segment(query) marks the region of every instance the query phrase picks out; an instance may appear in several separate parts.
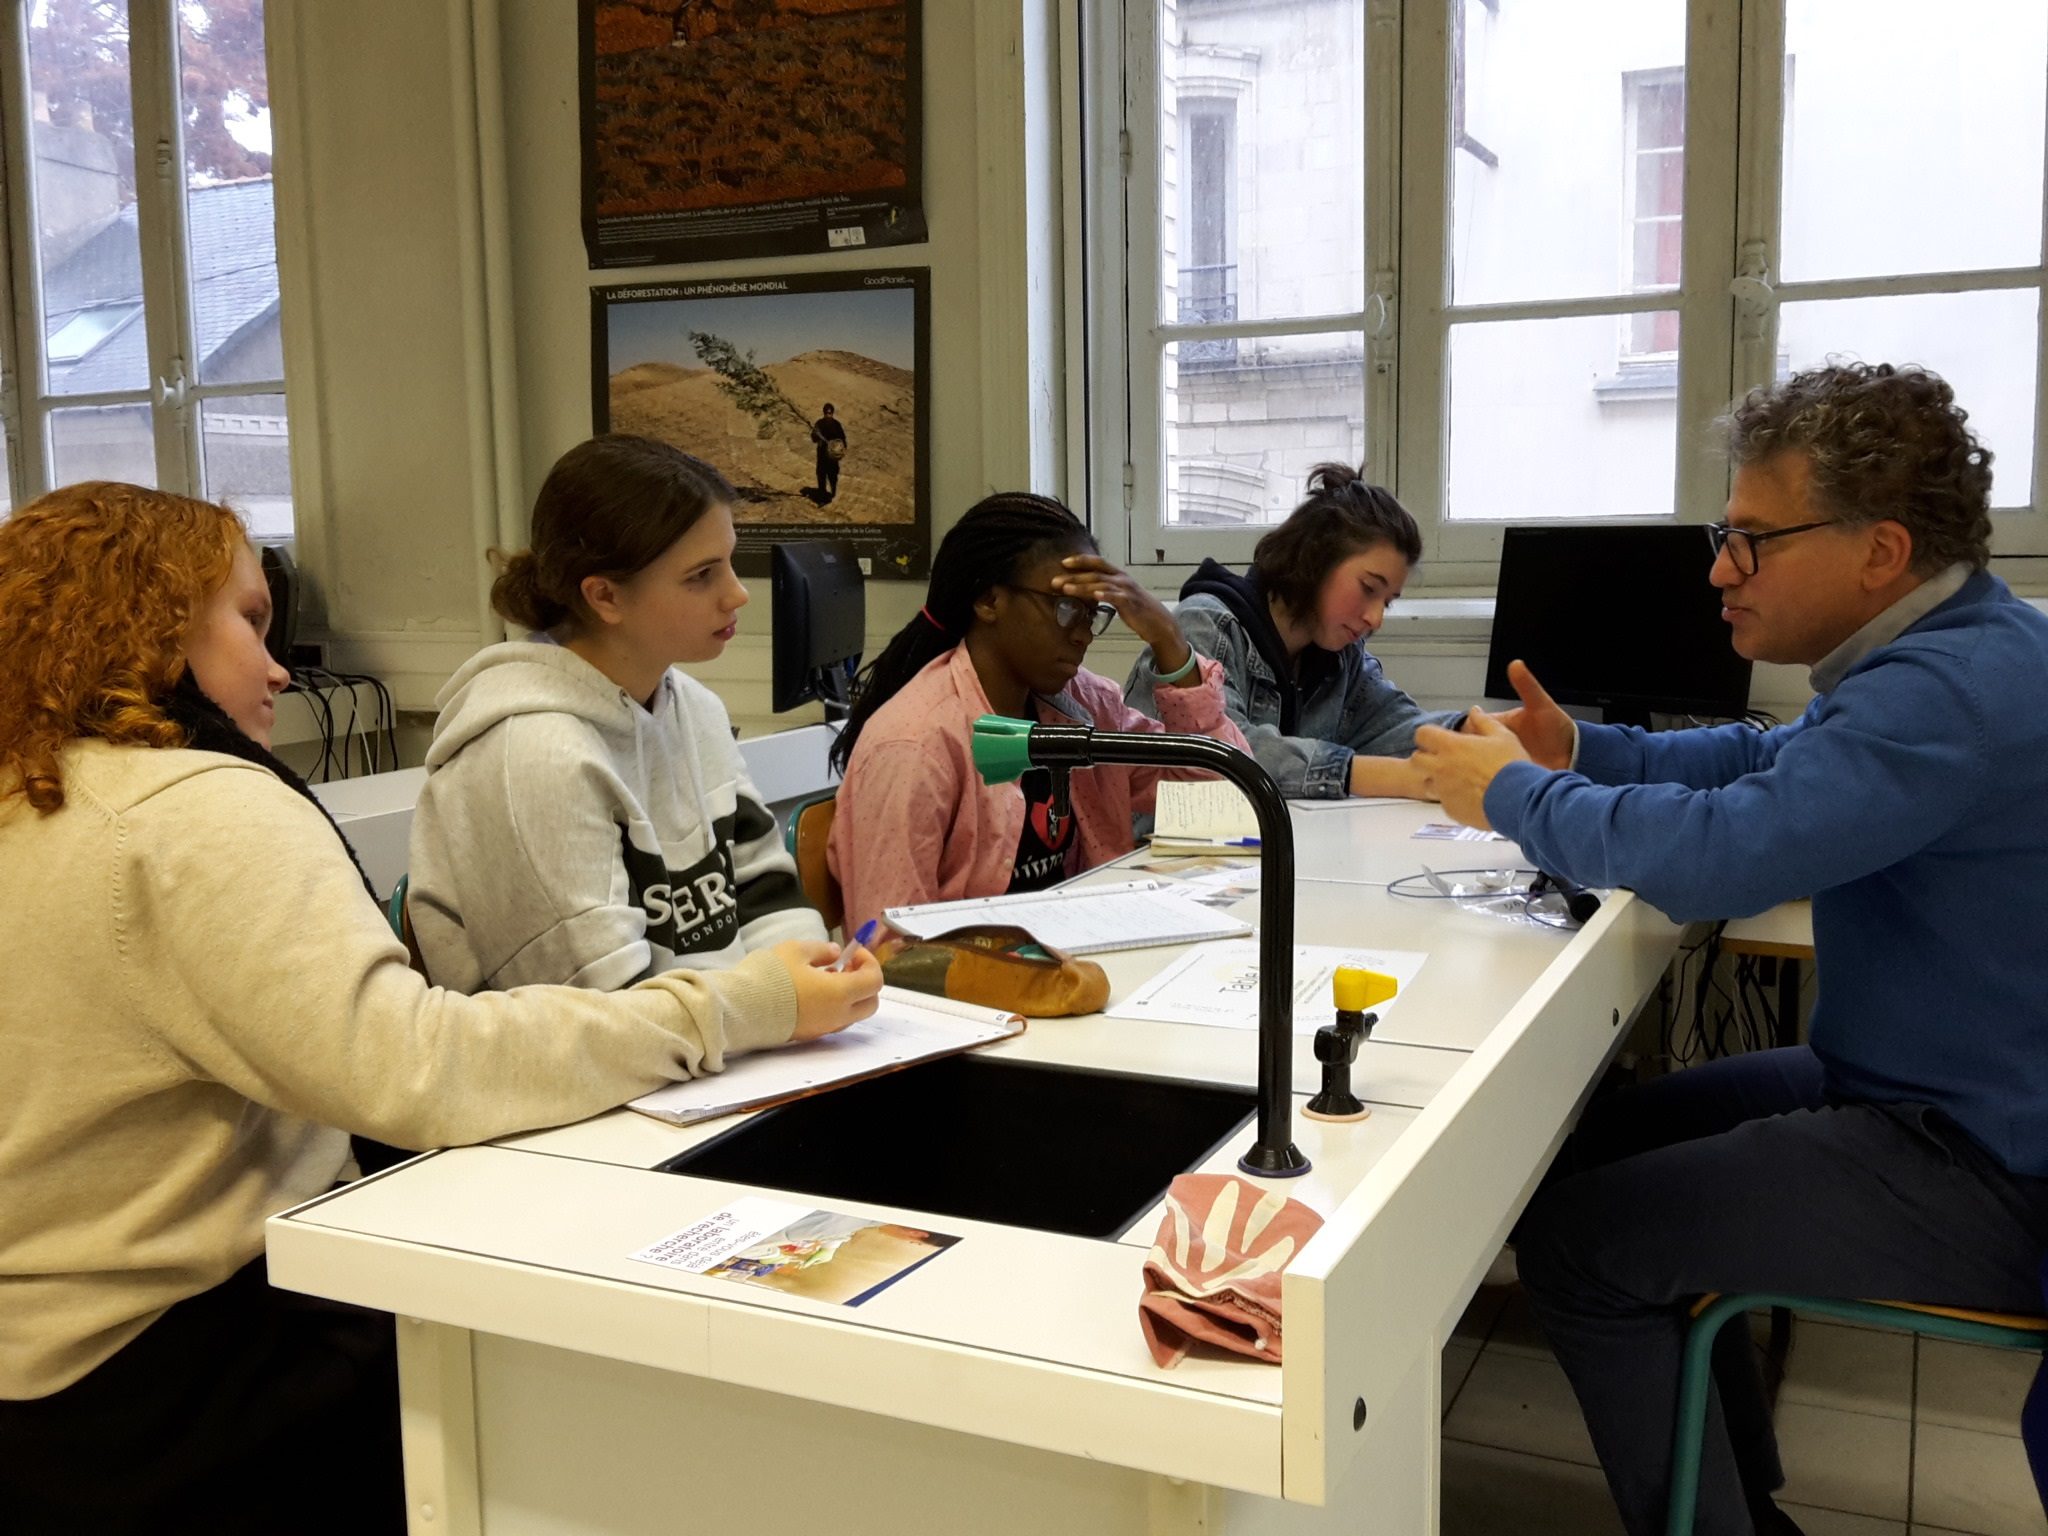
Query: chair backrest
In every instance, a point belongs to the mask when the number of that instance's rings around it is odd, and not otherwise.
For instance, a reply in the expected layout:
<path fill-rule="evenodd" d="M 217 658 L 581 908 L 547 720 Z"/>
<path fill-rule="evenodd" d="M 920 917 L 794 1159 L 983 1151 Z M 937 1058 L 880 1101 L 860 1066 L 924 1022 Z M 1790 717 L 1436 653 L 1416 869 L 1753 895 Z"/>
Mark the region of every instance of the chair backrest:
<path fill-rule="evenodd" d="M 828 931 L 839 928 L 843 918 L 843 892 L 831 873 L 827 859 L 827 845 L 836 809 L 836 791 L 829 791 L 805 801 L 791 812 L 784 841 L 796 862 L 800 885 L 806 899 L 818 910 Z"/>
<path fill-rule="evenodd" d="M 421 976 L 431 982 L 410 916 L 408 903 L 409 875 L 401 875 L 394 888 L 387 907 L 386 916 L 395 934 L 404 943 L 411 967 Z"/>

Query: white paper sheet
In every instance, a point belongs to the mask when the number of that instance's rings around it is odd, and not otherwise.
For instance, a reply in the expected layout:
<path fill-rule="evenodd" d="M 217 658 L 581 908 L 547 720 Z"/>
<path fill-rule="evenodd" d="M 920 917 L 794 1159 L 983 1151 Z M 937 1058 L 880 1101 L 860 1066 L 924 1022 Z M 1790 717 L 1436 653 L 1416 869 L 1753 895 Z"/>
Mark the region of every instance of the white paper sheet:
<path fill-rule="evenodd" d="M 1126 1000 L 1106 1011 L 1111 1016 L 1254 1030 L 1258 1027 L 1259 989 L 1258 942 L 1229 941 L 1200 946 L 1177 958 Z M 1295 949 L 1293 1033 L 1307 1036 L 1334 1020 L 1332 977 L 1339 966 L 1360 967 L 1392 976 L 1399 986 L 1394 997 L 1370 1010 L 1383 1018 L 1399 1003 L 1427 958 L 1426 952 L 1297 945 Z"/>
<path fill-rule="evenodd" d="M 919 938 L 937 937 L 962 928 L 985 925 L 1012 925 L 1026 929 L 1040 944 L 1077 955 L 1220 938 L 1250 932 L 1250 925 L 1204 908 L 1164 881 L 1149 880 L 889 909 L 885 915 L 895 928 Z"/>
<path fill-rule="evenodd" d="M 675 1124 L 686 1125 L 808 1093 L 839 1083 L 997 1040 L 1022 1030 L 1021 1017 L 952 1000 L 884 987 L 876 1014 L 843 1030 L 810 1041 L 728 1058 L 724 1072 L 674 1083 L 631 1101 L 631 1108 Z"/>

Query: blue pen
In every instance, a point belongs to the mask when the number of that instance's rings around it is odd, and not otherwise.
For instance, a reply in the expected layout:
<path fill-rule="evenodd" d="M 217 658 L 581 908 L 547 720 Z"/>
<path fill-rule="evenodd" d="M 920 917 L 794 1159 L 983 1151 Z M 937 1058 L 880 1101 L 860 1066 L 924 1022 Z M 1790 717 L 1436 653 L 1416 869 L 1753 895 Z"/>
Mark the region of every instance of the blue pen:
<path fill-rule="evenodd" d="M 828 969 L 836 971 L 843 971 L 847 969 L 856 948 L 864 947 L 871 942 L 879 928 L 879 919 L 870 919 L 858 930 L 853 939 L 842 951 L 841 955 Z"/>

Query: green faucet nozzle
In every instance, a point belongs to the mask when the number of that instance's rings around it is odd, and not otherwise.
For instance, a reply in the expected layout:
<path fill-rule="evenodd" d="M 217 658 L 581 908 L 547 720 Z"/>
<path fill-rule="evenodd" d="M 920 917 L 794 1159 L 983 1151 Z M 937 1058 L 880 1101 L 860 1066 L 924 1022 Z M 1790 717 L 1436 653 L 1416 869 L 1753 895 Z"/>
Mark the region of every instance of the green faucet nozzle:
<path fill-rule="evenodd" d="M 1035 727 L 1034 722 L 989 713 L 974 722 L 972 750 L 975 765 L 984 782 L 991 785 L 1015 781 L 1031 767 L 1030 738 Z"/>

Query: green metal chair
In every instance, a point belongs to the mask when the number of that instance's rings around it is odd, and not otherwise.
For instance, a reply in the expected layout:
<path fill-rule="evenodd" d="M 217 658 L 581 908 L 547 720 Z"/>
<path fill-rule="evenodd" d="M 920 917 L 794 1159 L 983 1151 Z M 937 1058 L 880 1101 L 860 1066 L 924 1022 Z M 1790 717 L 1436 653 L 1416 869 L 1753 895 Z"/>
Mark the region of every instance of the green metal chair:
<path fill-rule="evenodd" d="M 387 905 L 387 919 L 395 935 L 403 939 L 407 938 L 406 909 L 405 903 L 409 884 L 409 874 L 401 876 L 394 888 Z"/>
<path fill-rule="evenodd" d="M 387 904 L 386 915 L 393 932 L 404 943 L 411 967 L 424 978 L 429 977 L 407 906 L 409 879 L 408 874 L 400 877 Z"/>
<path fill-rule="evenodd" d="M 1780 1308 L 1962 1342 L 2042 1353 L 2048 1351 L 2048 1317 L 1995 1314 L 1915 1304 L 1822 1298 L 1772 1293 L 1709 1295 L 1697 1305 L 1684 1350 L 1677 1421 L 1674 1437 L 1667 1536 L 1690 1536 L 1694 1528 L 1714 1340 L 1725 1323 L 1756 1308 Z"/>
<path fill-rule="evenodd" d="M 839 927 L 843 919 L 843 894 L 838 882 L 831 875 L 827 858 L 827 844 L 836 809 L 836 788 L 804 799 L 790 811 L 784 835 L 786 849 L 794 858 L 803 895 L 820 914 L 828 932 Z"/>

